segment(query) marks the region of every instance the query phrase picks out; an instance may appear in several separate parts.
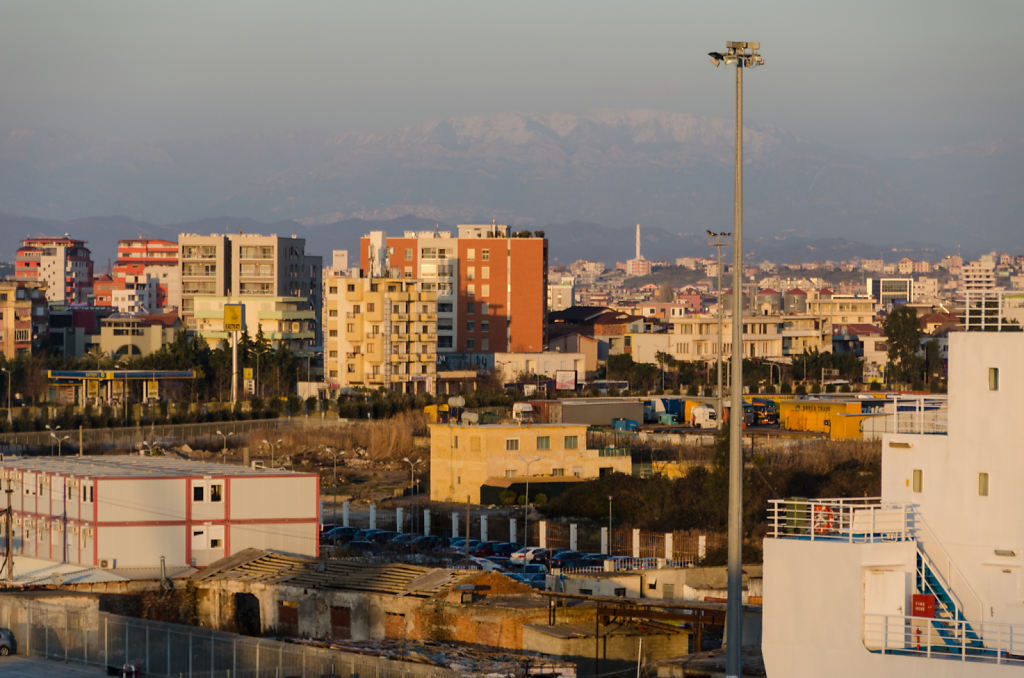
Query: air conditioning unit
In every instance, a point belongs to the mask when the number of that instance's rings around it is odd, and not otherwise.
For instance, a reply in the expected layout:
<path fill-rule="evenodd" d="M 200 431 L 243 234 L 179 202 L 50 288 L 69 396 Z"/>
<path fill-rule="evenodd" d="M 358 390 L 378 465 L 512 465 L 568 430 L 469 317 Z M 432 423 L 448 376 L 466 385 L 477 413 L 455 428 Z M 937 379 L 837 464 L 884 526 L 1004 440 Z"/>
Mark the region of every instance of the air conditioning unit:
<path fill-rule="evenodd" d="M 115 559 L 109 558 L 100 558 L 98 561 L 100 568 L 105 569 L 111 569 L 115 567 Z"/>

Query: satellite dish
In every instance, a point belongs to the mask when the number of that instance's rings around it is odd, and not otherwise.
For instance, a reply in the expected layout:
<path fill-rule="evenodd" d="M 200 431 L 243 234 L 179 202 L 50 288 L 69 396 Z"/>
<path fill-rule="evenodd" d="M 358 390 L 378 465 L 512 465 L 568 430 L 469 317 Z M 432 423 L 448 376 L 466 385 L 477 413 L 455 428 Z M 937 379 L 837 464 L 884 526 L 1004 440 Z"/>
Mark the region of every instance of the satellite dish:
<path fill-rule="evenodd" d="M 461 417 L 462 422 L 466 424 L 476 424 L 479 420 L 479 414 L 475 412 L 464 412 Z"/>
<path fill-rule="evenodd" d="M 461 396 L 453 396 L 448 399 L 448 405 L 451 407 L 460 408 L 465 405 L 465 399 Z"/>

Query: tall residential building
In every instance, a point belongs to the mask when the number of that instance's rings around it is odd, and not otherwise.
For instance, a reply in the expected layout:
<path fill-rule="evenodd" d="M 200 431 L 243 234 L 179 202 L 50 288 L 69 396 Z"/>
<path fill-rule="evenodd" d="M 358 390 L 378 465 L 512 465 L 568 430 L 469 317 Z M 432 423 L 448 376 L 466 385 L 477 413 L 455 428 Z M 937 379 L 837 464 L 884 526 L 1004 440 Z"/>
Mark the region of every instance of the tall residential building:
<path fill-rule="evenodd" d="M 547 289 L 547 307 L 549 312 L 567 309 L 574 305 L 575 283 L 573 276 L 569 275 L 556 275 L 555 279 L 549 278 L 549 283 Z"/>
<path fill-rule="evenodd" d="M 960 271 L 960 291 L 986 291 L 996 289 L 995 258 L 991 255 L 984 255 L 979 259 L 962 265 Z"/>
<path fill-rule="evenodd" d="M 403 237 L 386 237 L 383 232 L 375 231 L 362 238 L 360 245 L 360 268 L 365 274 L 420 279 L 424 291 L 437 293 L 438 353 L 536 352 L 543 350 L 547 294 L 547 240 L 526 231 L 513 235 L 505 224 L 459 225 L 457 238 L 447 231 L 406 232 Z"/>
<path fill-rule="evenodd" d="M 46 289 L 44 284 L 33 281 L 6 280 L 0 282 L 0 353 L 8 360 L 18 355 L 31 353 L 33 349 L 39 347 L 48 341 L 48 305 L 45 295 Z"/>
<path fill-rule="evenodd" d="M 165 308 L 179 306 L 181 298 L 181 279 L 178 264 L 178 243 L 166 240 L 138 238 L 120 240 L 118 244 L 117 259 L 112 268 L 112 291 L 125 290 L 121 297 L 132 300 L 127 306 L 143 307 L 142 313 L 154 313 Z M 155 298 L 147 304 L 151 287 L 155 287 Z M 133 312 L 116 304 L 110 303 L 125 312 Z M 132 294 L 132 290 L 139 290 L 140 294 Z"/>
<path fill-rule="evenodd" d="M 437 296 L 436 291 L 425 291 L 422 283 L 415 279 L 396 277 L 385 278 L 348 276 L 342 271 L 332 271 L 327 279 L 324 307 L 324 364 L 326 381 L 339 387 L 383 388 L 402 393 L 435 393 L 436 356 Z"/>
<path fill-rule="evenodd" d="M 243 304 L 260 299 L 277 299 L 286 304 L 299 303 L 303 310 L 312 311 L 315 324 L 312 337 L 306 343 L 307 350 L 321 344 L 320 319 L 322 304 L 322 257 L 306 255 L 304 238 L 240 233 L 236 234 L 180 234 L 178 244 L 181 279 L 181 316 L 186 329 L 197 330 L 196 306 L 198 297 L 231 297 Z M 246 328 L 253 335 L 258 331 L 258 327 L 250 324 Z"/>
<path fill-rule="evenodd" d="M 73 239 L 66 234 L 62 237 L 48 237 L 26 238 L 17 252 L 15 273 L 17 280 L 37 280 L 46 283 L 46 298 L 52 304 L 80 304 L 89 302 L 92 289 L 93 263 L 90 250 L 85 247 L 85 241 Z"/>
<path fill-rule="evenodd" d="M 228 304 L 242 304 L 244 308 L 243 320 L 245 329 L 253 339 L 260 330 L 273 348 L 284 347 L 293 353 L 309 356 L 319 328 L 314 311 L 310 309 L 307 298 L 294 296 L 249 295 L 245 296 L 194 296 L 193 330 L 212 348 L 216 348 L 222 340 L 229 340 L 229 334 L 224 329 L 224 306 Z"/>
<path fill-rule="evenodd" d="M 882 306 L 909 304 L 917 301 L 914 288 L 914 282 L 912 278 L 877 278 L 867 277 L 866 283 L 867 294 Z"/>

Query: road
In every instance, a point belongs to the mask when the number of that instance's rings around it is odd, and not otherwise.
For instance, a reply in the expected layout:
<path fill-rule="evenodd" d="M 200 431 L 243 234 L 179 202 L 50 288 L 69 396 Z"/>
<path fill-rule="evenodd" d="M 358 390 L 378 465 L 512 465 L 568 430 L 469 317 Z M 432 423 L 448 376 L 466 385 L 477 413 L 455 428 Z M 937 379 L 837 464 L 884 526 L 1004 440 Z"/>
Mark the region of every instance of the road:
<path fill-rule="evenodd" d="M 106 671 L 97 667 L 74 664 L 66 664 L 60 661 L 48 660 L 36 657 L 27 657 L 20 655 L 13 655 L 5 657 L 0 657 L 0 673 L 5 678 L 38 678 L 43 675 L 52 678 L 95 678 L 107 675 Z"/>

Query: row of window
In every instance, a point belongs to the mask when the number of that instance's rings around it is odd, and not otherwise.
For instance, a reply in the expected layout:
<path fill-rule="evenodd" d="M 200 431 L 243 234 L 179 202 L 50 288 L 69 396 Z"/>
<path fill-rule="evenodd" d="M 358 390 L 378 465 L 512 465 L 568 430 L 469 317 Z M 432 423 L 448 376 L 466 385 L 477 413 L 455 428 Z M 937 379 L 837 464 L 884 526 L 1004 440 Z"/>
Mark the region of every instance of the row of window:
<path fill-rule="evenodd" d="M 564 468 L 552 468 L 549 475 L 559 477 L 566 476 Z M 505 469 L 505 478 L 511 478 L 517 477 L 521 474 L 515 469 Z M 574 468 L 572 472 L 573 477 L 581 478 L 583 473 L 583 468 Z"/>
<path fill-rule="evenodd" d="M 989 496 L 989 474 L 986 472 L 980 472 L 978 475 L 978 496 Z M 919 493 L 923 492 L 923 469 L 913 469 L 912 474 L 912 492 Z"/>
<path fill-rule="evenodd" d="M 578 449 L 578 436 L 574 435 L 567 435 L 563 437 L 563 449 L 570 450 Z M 536 450 L 551 450 L 551 436 L 536 436 Z M 505 442 L 505 447 L 506 451 L 519 451 L 520 447 L 520 440 L 517 438 L 507 438 Z M 471 449 L 473 449 L 472 443 L 471 439 Z"/>

